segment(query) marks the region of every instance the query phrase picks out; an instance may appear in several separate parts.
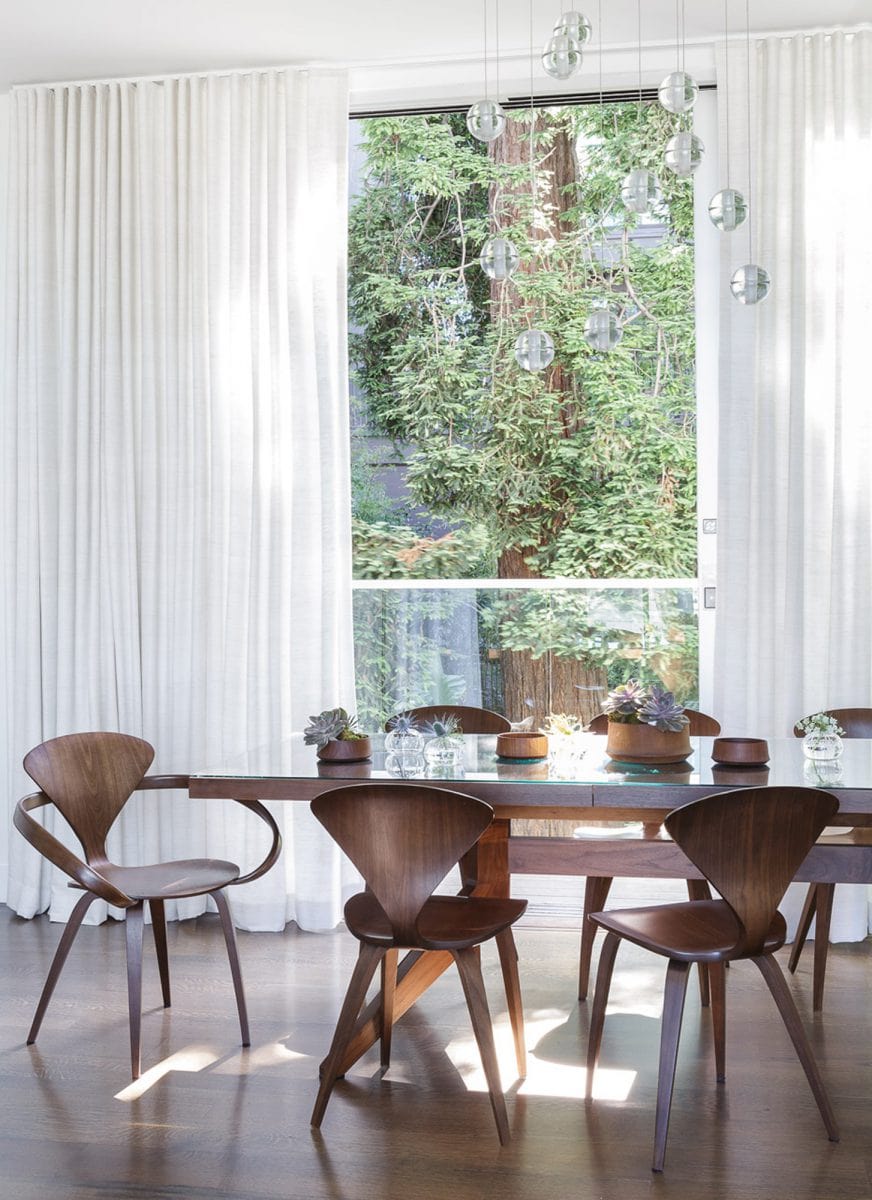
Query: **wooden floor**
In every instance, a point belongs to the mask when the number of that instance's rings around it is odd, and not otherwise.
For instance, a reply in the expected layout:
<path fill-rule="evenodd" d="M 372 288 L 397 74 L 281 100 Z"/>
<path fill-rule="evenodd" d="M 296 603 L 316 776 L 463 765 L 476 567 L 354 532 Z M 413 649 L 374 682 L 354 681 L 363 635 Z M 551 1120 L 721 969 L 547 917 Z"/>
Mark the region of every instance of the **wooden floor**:
<path fill-rule="evenodd" d="M 82 930 L 35 1047 L 25 1048 L 24 1038 L 60 929 L 43 918 L 25 922 L 0 909 L 0 1193 L 5 1200 L 159 1200 L 182 1197 L 229 1200 L 633 1200 L 651 1196 L 682 1200 L 865 1200 L 872 1198 L 872 947 L 869 943 L 832 950 L 825 1013 L 811 1022 L 809 954 L 792 986 L 811 1031 L 842 1129 L 841 1145 L 829 1144 L 790 1044 L 755 968 L 744 962 L 728 972 L 728 1083 L 716 1086 L 707 1027 L 694 986 L 689 992 L 665 1175 L 650 1173 L 662 964 L 632 947 L 619 952 L 603 1048 L 602 1098 L 588 1108 L 579 1100 L 588 1012 L 575 1002 L 576 933 L 523 927 L 518 935 L 531 1065 L 526 1085 L 516 1083 L 495 954 L 485 950 L 486 976 L 498 1029 L 514 1141 L 500 1149 L 455 974 L 446 975 L 397 1027 L 391 1072 L 382 1080 L 374 1051 L 336 1089 L 319 1136 L 308 1128 L 317 1077 L 357 947 L 347 934 L 239 934 L 253 1034 L 251 1050 L 242 1052 L 218 919 L 206 917 L 170 927 L 175 1006 L 160 1010 L 157 973 L 147 947 L 143 1057 L 147 1072 L 137 1087 L 129 1086 L 123 931 L 116 923 Z"/>

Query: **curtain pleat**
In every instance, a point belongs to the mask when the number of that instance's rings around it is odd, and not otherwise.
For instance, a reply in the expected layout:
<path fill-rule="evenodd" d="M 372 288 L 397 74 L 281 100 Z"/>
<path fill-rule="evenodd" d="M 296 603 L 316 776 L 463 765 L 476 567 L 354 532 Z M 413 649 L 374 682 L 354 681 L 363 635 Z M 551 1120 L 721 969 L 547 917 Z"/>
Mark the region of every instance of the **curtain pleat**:
<path fill-rule="evenodd" d="M 751 213 L 754 259 L 772 273 L 772 293 L 757 307 L 743 308 L 729 297 L 729 274 L 749 257 L 747 229 L 723 238 L 719 456 L 718 617 L 715 656 L 715 712 L 731 732 L 784 737 L 801 716 L 829 707 L 872 706 L 872 627 L 868 613 L 872 576 L 872 407 L 869 403 L 868 343 L 872 320 L 872 241 L 865 234 L 864 196 L 872 195 L 872 31 L 767 38 L 753 47 L 750 87 L 753 119 Z M 746 79 L 743 47 L 729 50 L 731 165 L 735 185 L 747 194 Z M 868 929 L 866 889 L 839 887 L 833 919 L 832 940 L 864 937 Z M 722 169 L 726 172 L 726 50 L 719 57 Z"/>
<path fill-rule="evenodd" d="M 145 737 L 156 747 L 155 771 L 200 770 L 300 729 L 308 713 L 339 703 L 353 707 L 345 303 L 347 84 L 342 72 L 273 71 L 16 89 L 13 99 L 7 310 L 4 543 L 9 549 L 1 602 L 11 685 L 4 695 L 9 805 L 31 787 L 19 764 L 30 746 L 75 729 L 118 729 Z M 229 895 L 236 920 L 242 927 L 280 929 L 290 918 L 311 929 L 335 926 L 352 877 L 305 805 L 275 805 L 287 843 L 283 860 L 268 876 Z M 149 794 L 134 799 L 111 836 L 111 852 L 127 864 L 206 854 L 254 865 L 265 849 L 262 825 L 232 804 Z M 64 882 L 15 835 L 11 840 L 7 902 L 24 916 L 44 910 L 64 919 L 75 901 Z M 179 917 L 203 911 L 199 897 L 174 906 Z"/>

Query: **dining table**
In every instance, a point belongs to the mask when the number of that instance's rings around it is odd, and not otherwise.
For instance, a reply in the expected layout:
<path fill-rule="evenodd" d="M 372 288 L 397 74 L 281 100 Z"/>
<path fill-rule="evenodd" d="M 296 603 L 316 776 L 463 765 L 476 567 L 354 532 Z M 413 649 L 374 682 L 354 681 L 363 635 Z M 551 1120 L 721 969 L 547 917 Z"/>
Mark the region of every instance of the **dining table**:
<path fill-rule="evenodd" d="M 461 892 L 472 895 L 509 896 L 511 874 L 700 879 L 704 876 L 663 831 L 662 822 L 670 810 L 712 793 L 750 786 L 820 787 L 835 794 L 841 803 L 836 817 L 809 853 L 795 877 L 798 882 L 872 883 L 872 739 L 845 739 L 841 758 L 821 762 L 806 758 L 800 738 L 767 739 L 768 761 L 751 766 L 735 766 L 714 761 L 715 738 L 691 738 L 691 753 L 682 762 L 650 765 L 617 762 L 606 753 L 606 735 L 579 733 L 569 738 L 550 739 L 548 756 L 534 760 L 504 759 L 497 755 L 497 735 L 463 735 L 453 766 L 426 766 L 420 756 L 388 755 L 381 734 L 371 738 L 372 756 L 358 762 L 321 762 L 299 734 L 237 754 L 190 775 L 189 794 L 196 799 L 239 799 L 307 803 L 326 790 L 351 784 L 412 782 L 464 792 L 488 803 L 495 810 L 492 825 L 460 864 Z M 450 954 L 439 951 L 410 951 L 399 966 L 394 1020 L 402 1015 L 451 962 Z M 343 1069 L 347 1069 L 379 1038 L 379 1001 L 375 1000 L 363 1011 Z M 547 836 L 539 836 L 530 821 L 546 822 Z"/>

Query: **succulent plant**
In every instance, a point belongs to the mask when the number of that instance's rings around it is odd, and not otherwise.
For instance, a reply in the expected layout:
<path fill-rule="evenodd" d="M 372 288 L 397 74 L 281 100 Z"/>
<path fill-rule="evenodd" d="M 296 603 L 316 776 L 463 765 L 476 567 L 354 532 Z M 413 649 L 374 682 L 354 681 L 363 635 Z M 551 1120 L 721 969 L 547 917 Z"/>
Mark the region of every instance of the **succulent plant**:
<path fill-rule="evenodd" d="M 649 690 L 643 703 L 638 712 L 639 722 L 651 725 L 664 732 L 680 732 L 690 723 L 682 706 L 676 702 L 673 693 L 653 685 Z"/>
<path fill-rule="evenodd" d="M 637 680 L 631 679 L 624 684 L 609 692 L 607 699 L 602 703 L 602 709 L 612 720 L 625 721 L 631 721 L 637 719 L 637 715 L 647 696 L 646 689 Z"/>
<path fill-rule="evenodd" d="M 677 703 L 672 693 L 656 685 L 646 688 L 637 681 L 632 679 L 609 693 L 602 706 L 610 721 L 631 724 L 639 723 L 653 726 L 665 732 L 679 732 L 689 724 L 689 720 L 685 714 L 683 706 Z"/>
<path fill-rule="evenodd" d="M 355 740 L 365 736 L 356 730 L 356 716 L 350 716 L 344 708 L 338 707 L 309 717 L 310 724 L 304 731 L 304 743 L 322 748 L 331 740 Z"/>
<path fill-rule="evenodd" d="M 439 738 L 454 736 L 462 733 L 461 725 L 457 717 L 451 714 L 443 714 L 436 717 L 424 726 L 424 732 L 431 736 Z"/>

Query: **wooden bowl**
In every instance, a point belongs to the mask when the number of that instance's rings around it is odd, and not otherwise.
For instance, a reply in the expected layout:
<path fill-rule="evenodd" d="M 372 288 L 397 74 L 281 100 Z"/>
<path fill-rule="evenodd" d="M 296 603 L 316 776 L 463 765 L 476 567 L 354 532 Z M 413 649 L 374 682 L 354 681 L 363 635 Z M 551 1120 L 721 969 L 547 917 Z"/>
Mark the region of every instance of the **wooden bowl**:
<path fill-rule="evenodd" d="M 719 737 L 714 740 L 712 750 L 712 759 L 717 763 L 732 766 L 762 766 L 769 762 L 769 748 L 765 739 L 736 737 Z"/>
<path fill-rule="evenodd" d="M 548 740 L 545 734 L 526 732 L 514 732 L 498 733 L 496 740 L 496 752 L 499 757 L 509 759 L 523 759 L 528 760 L 545 758 L 548 754 Z"/>

